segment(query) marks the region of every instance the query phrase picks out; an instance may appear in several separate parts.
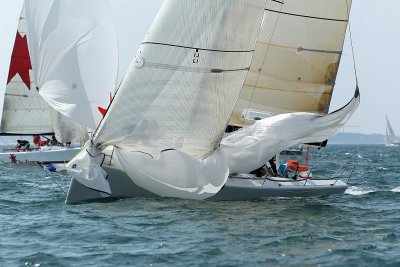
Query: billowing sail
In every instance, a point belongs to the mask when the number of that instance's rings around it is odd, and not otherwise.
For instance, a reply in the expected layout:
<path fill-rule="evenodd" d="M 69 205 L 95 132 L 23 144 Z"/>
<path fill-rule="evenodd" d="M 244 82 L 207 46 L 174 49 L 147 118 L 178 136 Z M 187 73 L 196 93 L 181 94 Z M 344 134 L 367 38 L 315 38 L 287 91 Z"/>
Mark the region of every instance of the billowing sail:
<path fill-rule="evenodd" d="M 358 87 L 353 98 L 347 105 L 340 109 L 325 115 L 303 112 L 286 113 L 260 120 L 251 126 L 245 127 L 223 139 L 221 143 L 221 148 L 227 157 L 230 172 L 247 173 L 263 165 L 275 155 L 279 154 L 283 150 L 293 145 L 301 143 L 319 143 L 325 140 L 339 131 L 349 119 L 358 107 L 360 102 L 360 96 Z"/>
<path fill-rule="evenodd" d="M 386 133 L 385 140 L 386 146 L 399 146 L 400 144 L 400 142 L 393 129 L 391 125 L 387 116 L 386 117 Z"/>
<path fill-rule="evenodd" d="M 44 101 L 35 88 L 36 86 L 33 80 L 31 71 L 32 67 L 28 49 L 26 30 L 25 10 L 23 7 L 20 17 L 16 36 L 11 58 L 10 66 L 5 93 L 1 123 L 1 134 L 35 134 L 52 133 L 53 129 L 49 109 L 49 105 Z"/>
<path fill-rule="evenodd" d="M 283 113 L 294 112 L 309 112 L 319 114 L 326 114 L 329 108 L 341 56 L 347 26 L 351 0 L 324 1 L 316 0 L 286 0 L 284 1 L 267 1 L 267 6 L 263 23 L 257 42 L 255 54 L 251 64 L 250 72 L 246 79 L 230 123 L 231 125 L 242 126 L 254 123 L 254 121 Z"/>
<path fill-rule="evenodd" d="M 54 0 L 45 0 L 41 1 L 25 0 L 27 24 L 28 44 L 31 56 L 32 66 L 36 87 L 31 89 L 39 91 L 39 93 L 55 111 L 72 120 L 68 122 L 59 119 L 53 120 L 60 122 L 57 126 L 62 134 L 69 128 L 72 121 L 79 122 L 83 127 L 96 128 L 102 117 L 101 110 L 109 106 L 109 94 L 115 90 L 118 64 L 118 54 L 115 30 L 110 7 L 108 1 L 104 0 L 70 0 L 66 1 Z"/>
<path fill-rule="evenodd" d="M 115 145 L 118 158 L 128 175 L 139 185 L 159 195 L 190 198 L 204 198 L 216 193 L 227 180 L 228 170 L 222 153 L 217 149 L 248 71 L 253 54 L 265 6 L 265 0 L 230 1 L 220 0 L 194 0 L 190 1 L 166 0 L 163 4 L 140 49 L 117 93 L 93 141 L 94 144 L 100 144 L 101 149 L 109 145 Z"/>

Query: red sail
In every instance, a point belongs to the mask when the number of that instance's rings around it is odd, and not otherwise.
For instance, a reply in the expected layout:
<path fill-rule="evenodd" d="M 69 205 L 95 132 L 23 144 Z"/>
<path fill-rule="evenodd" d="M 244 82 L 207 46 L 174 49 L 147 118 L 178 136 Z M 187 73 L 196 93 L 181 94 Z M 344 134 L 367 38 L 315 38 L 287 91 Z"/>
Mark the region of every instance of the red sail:
<path fill-rule="evenodd" d="M 31 63 L 26 36 L 22 37 L 20 33 L 17 31 L 14 47 L 12 54 L 8 78 L 7 85 L 17 73 L 30 91 L 30 81 L 29 70 L 32 69 Z"/>

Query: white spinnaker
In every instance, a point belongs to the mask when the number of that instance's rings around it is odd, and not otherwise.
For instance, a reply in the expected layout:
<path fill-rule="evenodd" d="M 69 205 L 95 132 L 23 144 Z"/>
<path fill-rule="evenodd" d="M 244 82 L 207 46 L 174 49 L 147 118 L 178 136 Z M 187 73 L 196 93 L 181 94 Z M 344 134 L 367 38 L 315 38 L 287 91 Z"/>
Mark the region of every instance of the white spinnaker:
<path fill-rule="evenodd" d="M 118 64 L 118 54 L 115 30 L 110 6 L 107 0 L 70 0 L 66 1 L 56 0 L 25 0 L 26 9 L 28 42 L 36 84 L 40 94 L 54 109 L 63 115 L 91 129 L 95 129 L 102 117 L 98 107 L 105 108 L 109 105 L 110 93 L 115 90 Z"/>
<path fill-rule="evenodd" d="M 230 135 L 222 140 L 220 148 L 225 152 L 231 173 L 247 173 L 263 165 L 275 155 L 279 154 L 283 150 L 293 145 L 301 143 L 320 143 L 336 133 L 340 130 L 359 106 L 360 100 L 359 92 L 357 87 L 355 96 L 347 105 L 340 109 L 331 113 L 324 115 L 319 115 L 312 113 L 298 112 L 282 114 L 258 121 L 254 124 L 244 128 Z"/>
<path fill-rule="evenodd" d="M 398 144 L 400 143 L 398 138 L 395 133 L 391 125 L 387 116 L 386 117 L 386 137 L 385 135 L 386 141 L 386 145 Z"/>
<path fill-rule="evenodd" d="M 249 74 L 246 79 L 233 115 L 230 122 L 231 125 L 242 126 L 254 122 L 241 118 L 248 110 L 258 113 L 258 117 L 264 118 L 270 115 L 292 112 L 310 112 L 324 115 L 328 112 L 341 56 L 347 26 L 351 0 L 324 1 L 318 0 L 286 0 L 284 1 L 268 1 L 263 25 L 257 43 Z"/>
<path fill-rule="evenodd" d="M 36 86 L 34 82 L 31 78 L 31 63 L 29 55 L 26 32 L 25 10 L 22 8 L 10 64 L 9 76 L 7 82 L 4 99 L 3 110 L 1 122 L 1 132 L 9 134 L 31 134 L 52 133 L 53 131 L 49 109 L 49 106 L 38 93 L 35 88 Z"/>
<path fill-rule="evenodd" d="M 162 196 L 202 199 L 212 196 L 224 185 L 229 172 L 223 153 L 217 149 L 248 71 L 265 6 L 265 0 L 240 1 L 212 0 L 194 0 L 190 1 L 166 0 L 163 4 L 126 76 L 121 85 L 105 118 L 101 124 L 93 142 L 103 148 L 109 145 L 114 145 L 121 165 L 135 183 L 148 190 Z M 73 161 L 68 165 L 83 168 L 78 161 Z M 104 190 L 102 177 L 98 188 L 92 188 L 99 191 Z M 92 178 L 73 176 L 79 181 Z M 172 178 L 168 173 L 175 173 Z"/>

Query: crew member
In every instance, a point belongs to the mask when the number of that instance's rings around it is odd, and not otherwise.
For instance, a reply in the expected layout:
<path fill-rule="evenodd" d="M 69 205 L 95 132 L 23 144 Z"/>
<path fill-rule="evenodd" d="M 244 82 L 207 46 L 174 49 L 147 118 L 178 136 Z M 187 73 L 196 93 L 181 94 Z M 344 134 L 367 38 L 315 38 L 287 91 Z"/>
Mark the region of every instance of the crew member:
<path fill-rule="evenodd" d="M 18 153 L 20 149 L 29 150 L 30 146 L 30 145 L 29 141 L 25 140 L 17 140 L 16 150 Z"/>

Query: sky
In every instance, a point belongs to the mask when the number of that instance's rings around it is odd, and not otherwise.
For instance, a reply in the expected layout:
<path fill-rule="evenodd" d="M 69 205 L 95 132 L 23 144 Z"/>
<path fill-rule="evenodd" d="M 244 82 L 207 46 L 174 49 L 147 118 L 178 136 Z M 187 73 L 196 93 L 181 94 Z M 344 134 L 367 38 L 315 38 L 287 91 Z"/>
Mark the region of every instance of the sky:
<path fill-rule="evenodd" d="M 388 116 L 395 132 L 400 135 L 400 86 L 397 80 L 400 76 L 400 17 L 398 13 L 400 6 L 400 0 L 353 0 L 353 4 L 350 17 L 350 26 L 352 35 L 356 67 L 361 95 L 361 105 L 342 131 L 369 134 L 376 133 L 385 134 L 385 115 Z M 110 0 L 115 18 L 117 33 L 120 39 L 119 44 L 120 53 L 119 64 L 119 78 L 122 79 L 139 46 L 151 24 L 163 0 Z M 8 72 L 10 58 L 15 37 L 18 20 L 23 0 L 1 0 L 2 6 L 0 10 L 0 81 L 5 89 Z M 343 55 L 331 104 L 331 111 L 341 107 L 351 99 L 355 88 L 355 82 L 351 48 L 349 34 L 347 34 Z M 1 95 L 0 102 L 3 102 Z"/>

